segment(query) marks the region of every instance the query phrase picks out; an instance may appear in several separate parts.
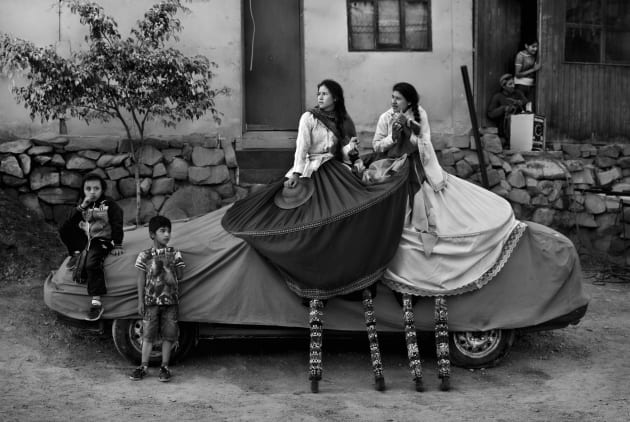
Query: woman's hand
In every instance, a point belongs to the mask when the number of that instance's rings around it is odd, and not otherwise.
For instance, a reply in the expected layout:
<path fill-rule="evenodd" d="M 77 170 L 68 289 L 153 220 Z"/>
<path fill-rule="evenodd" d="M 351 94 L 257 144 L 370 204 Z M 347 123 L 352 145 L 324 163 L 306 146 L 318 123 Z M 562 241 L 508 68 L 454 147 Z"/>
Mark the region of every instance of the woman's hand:
<path fill-rule="evenodd" d="M 116 246 L 112 249 L 111 254 L 115 256 L 119 256 L 123 254 L 124 252 L 124 248 L 121 246 Z"/>
<path fill-rule="evenodd" d="M 284 182 L 284 186 L 288 188 L 295 188 L 297 185 L 299 177 L 299 175 L 298 173 L 294 173 Z"/>

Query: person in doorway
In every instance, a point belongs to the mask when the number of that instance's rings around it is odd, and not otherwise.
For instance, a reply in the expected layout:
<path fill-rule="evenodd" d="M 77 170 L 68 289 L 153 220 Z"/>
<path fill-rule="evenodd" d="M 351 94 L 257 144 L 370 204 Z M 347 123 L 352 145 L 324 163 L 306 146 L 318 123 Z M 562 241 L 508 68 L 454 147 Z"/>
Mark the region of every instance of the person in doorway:
<path fill-rule="evenodd" d="M 542 68 L 538 58 L 538 52 L 539 44 L 535 38 L 524 43 L 524 49 L 517 53 L 515 59 L 515 79 L 514 81 L 516 90 L 521 91 L 533 106 L 535 87 L 535 77 L 537 72 Z"/>
<path fill-rule="evenodd" d="M 509 116 L 518 113 L 523 112 L 526 108 L 528 101 L 527 97 L 520 91 L 515 89 L 514 77 L 510 74 L 505 74 L 500 77 L 499 82 L 501 90 L 493 95 L 487 109 L 487 116 L 495 125 L 498 129 L 499 136 L 509 141 L 509 132 L 508 128 Z"/>
<path fill-rule="evenodd" d="M 104 311 L 101 298 L 107 291 L 104 274 L 104 260 L 110 252 L 117 256 L 123 254 L 123 212 L 113 199 L 105 195 L 107 185 L 104 179 L 97 173 L 88 173 L 82 181 L 82 196 L 80 204 L 72 210 L 69 216 L 62 225 L 59 232 L 62 241 L 67 248 L 70 256 L 66 266 L 73 269 L 78 263 L 82 251 L 86 251 L 86 258 L 83 262 L 83 268 L 78 268 L 79 278 L 85 277 L 88 294 L 92 297 L 88 314 L 86 319 L 90 321 L 98 320 L 102 315 Z"/>
<path fill-rule="evenodd" d="M 167 217 L 157 215 L 149 220 L 149 235 L 153 243 L 152 247 L 139 253 L 134 266 L 139 270 L 137 280 L 138 302 L 138 312 L 143 318 L 143 337 L 141 365 L 131 373 L 130 379 L 135 381 L 141 380 L 147 375 L 150 355 L 154 344 L 160 336 L 162 340 L 162 361 L 159 374 L 159 381 L 166 382 L 172 380 L 169 365 L 171 350 L 178 337 L 178 307 L 179 299 L 178 284 L 182 277 L 185 265 L 180 251 L 168 245 L 171 237 L 171 222 Z"/>

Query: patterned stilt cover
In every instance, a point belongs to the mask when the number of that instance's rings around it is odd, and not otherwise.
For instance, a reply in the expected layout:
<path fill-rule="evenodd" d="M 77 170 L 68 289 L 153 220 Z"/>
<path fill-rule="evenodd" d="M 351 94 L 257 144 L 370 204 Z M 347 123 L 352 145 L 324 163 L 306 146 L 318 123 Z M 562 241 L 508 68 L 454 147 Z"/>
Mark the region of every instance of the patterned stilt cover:
<path fill-rule="evenodd" d="M 446 391 L 450 389 L 450 356 L 449 343 L 448 320 L 448 315 L 446 299 L 442 296 L 435 297 L 435 326 L 436 348 L 438 371 L 438 376 L 441 381 L 441 390 Z"/>
<path fill-rule="evenodd" d="M 375 381 L 375 389 L 378 391 L 385 391 L 385 382 L 383 373 L 383 369 L 376 327 L 376 321 L 374 312 L 372 295 L 369 289 L 363 289 L 363 304 L 370 351 L 371 358 Z"/>
<path fill-rule="evenodd" d="M 316 394 L 319 390 L 318 385 L 322 377 L 322 330 L 323 302 L 318 299 L 311 299 L 310 303 L 309 326 L 310 324 L 309 371 L 309 379 L 311 382 L 311 391 Z"/>
<path fill-rule="evenodd" d="M 407 351 L 409 362 L 409 366 L 415 386 L 416 391 L 423 391 L 422 374 L 422 367 L 415 325 L 415 319 L 413 309 L 412 297 L 408 294 L 403 294 L 403 309 L 404 327 Z"/>

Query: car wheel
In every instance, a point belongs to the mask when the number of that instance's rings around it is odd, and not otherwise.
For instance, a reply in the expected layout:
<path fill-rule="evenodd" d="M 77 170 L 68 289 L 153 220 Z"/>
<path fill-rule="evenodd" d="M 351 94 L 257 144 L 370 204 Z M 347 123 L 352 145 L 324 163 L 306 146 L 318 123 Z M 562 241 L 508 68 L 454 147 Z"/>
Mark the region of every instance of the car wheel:
<path fill-rule="evenodd" d="M 515 336 L 514 330 L 508 330 L 494 329 L 494 330 L 475 332 L 451 332 L 449 340 L 451 360 L 454 365 L 466 368 L 480 368 L 491 367 L 497 365 L 501 359 L 507 355 L 513 343 Z"/>
<path fill-rule="evenodd" d="M 142 319 L 115 319 L 112 325 L 112 335 L 115 346 L 118 352 L 124 357 L 130 361 L 137 364 L 141 363 L 142 353 L 142 329 L 143 331 Z M 196 343 L 196 324 L 179 323 L 179 337 L 177 342 L 173 346 L 171 354 L 171 363 L 183 358 L 187 355 Z M 161 340 L 154 343 L 150 356 L 149 364 L 160 364 L 162 361 L 162 344 Z"/>

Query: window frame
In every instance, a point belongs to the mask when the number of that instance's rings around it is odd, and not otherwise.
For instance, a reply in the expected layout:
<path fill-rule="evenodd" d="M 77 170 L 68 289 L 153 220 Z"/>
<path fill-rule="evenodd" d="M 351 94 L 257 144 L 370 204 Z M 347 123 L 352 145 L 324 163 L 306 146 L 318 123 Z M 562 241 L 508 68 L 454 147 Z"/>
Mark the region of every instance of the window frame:
<path fill-rule="evenodd" d="M 606 48 L 607 30 L 614 27 L 606 23 L 608 0 L 601 0 L 600 9 L 601 19 L 601 23 L 571 23 L 567 22 L 567 11 L 568 13 L 569 2 L 565 2 L 565 10 L 563 20 L 564 25 L 563 32 L 563 62 L 567 64 L 582 64 L 591 65 L 614 66 L 630 66 L 630 58 L 626 62 L 612 61 L 606 61 Z M 594 29 L 599 30 L 600 34 L 599 57 L 599 61 L 567 60 L 567 33 L 569 29 Z M 630 33 L 630 25 L 626 30 Z"/>
<path fill-rule="evenodd" d="M 427 48 L 410 48 L 405 46 L 406 40 L 405 32 L 406 30 L 406 14 L 404 4 L 407 0 L 397 0 L 400 19 L 399 33 L 401 41 L 400 47 L 393 47 L 387 44 L 379 44 L 378 15 L 378 0 L 346 0 L 347 28 L 348 52 L 429 52 L 433 51 L 432 44 L 432 0 L 417 0 L 418 3 L 426 3 L 428 19 L 427 26 Z M 353 47 L 352 38 L 351 5 L 352 1 L 360 1 L 373 4 L 374 10 L 374 16 L 372 21 L 372 25 L 374 37 L 374 47 L 370 49 L 358 49 Z"/>

